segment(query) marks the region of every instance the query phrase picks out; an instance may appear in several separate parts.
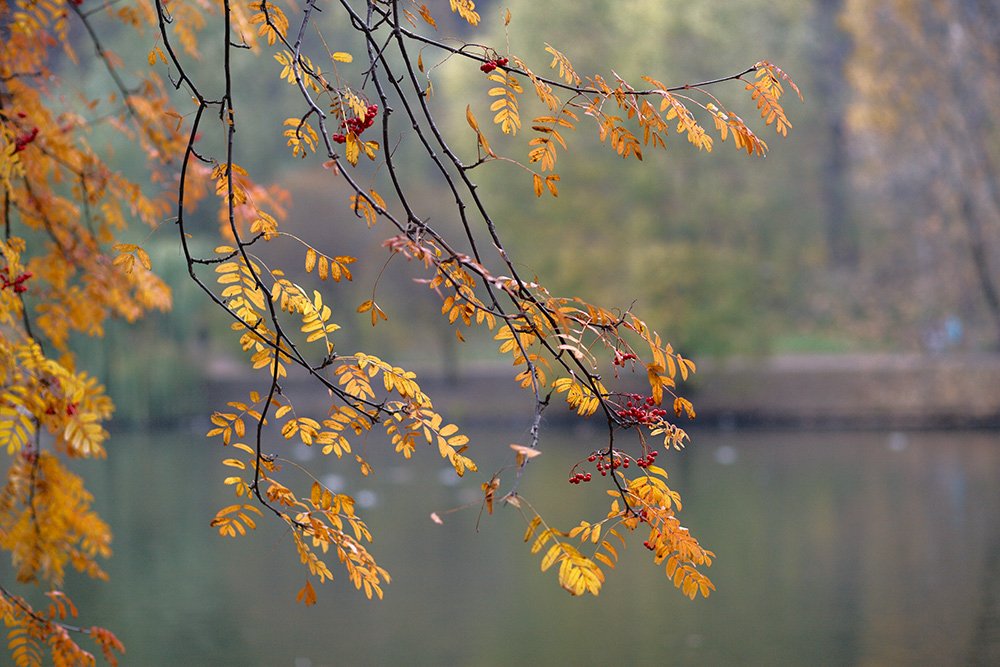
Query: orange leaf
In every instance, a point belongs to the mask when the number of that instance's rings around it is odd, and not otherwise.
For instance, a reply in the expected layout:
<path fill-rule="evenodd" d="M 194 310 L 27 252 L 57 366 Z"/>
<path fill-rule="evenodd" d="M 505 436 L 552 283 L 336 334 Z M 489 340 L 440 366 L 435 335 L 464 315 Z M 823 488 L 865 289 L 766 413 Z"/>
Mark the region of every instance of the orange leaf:
<path fill-rule="evenodd" d="M 310 582 L 307 580 L 306 584 L 299 592 L 296 598 L 296 602 L 301 602 L 304 600 L 306 605 L 309 606 L 316 603 L 316 593 Z"/>

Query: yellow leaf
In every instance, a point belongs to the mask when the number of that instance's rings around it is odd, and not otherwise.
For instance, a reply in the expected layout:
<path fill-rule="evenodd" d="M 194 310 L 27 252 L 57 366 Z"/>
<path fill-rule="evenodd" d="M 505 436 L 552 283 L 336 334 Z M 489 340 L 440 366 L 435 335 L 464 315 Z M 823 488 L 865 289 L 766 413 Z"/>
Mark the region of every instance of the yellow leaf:
<path fill-rule="evenodd" d="M 561 554 L 562 548 L 562 544 L 558 542 L 551 546 L 543 559 L 541 563 L 541 571 L 545 571 L 551 567 L 558 559 Z"/>
<path fill-rule="evenodd" d="M 353 166 L 357 164 L 361 148 L 361 143 L 357 137 L 353 132 L 347 134 L 345 145 L 345 154 L 350 164 Z"/>
<path fill-rule="evenodd" d="M 350 53 L 344 52 L 336 52 L 332 54 L 333 60 L 340 62 L 349 63 L 353 61 L 353 57 Z"/>
<path fill-rule="evenodd" d="M 690 419 L 695 419 L 695 412 L 693 406 L 689 400 L 679 397 L 677 397 L 674 402 L 674 410 L 677 417 L 680 417 L 685 411 Z"/>
<path fill-rule="evenodd" d="M 552 529 L 546 529 L 541 532 L 536 539 L 531 548 L 531 553 L 534 554 L 541 550 L 544 545 L 552 535 Z"/>
<path fill-rule="evenodd" d="M 548 188 L 550 192 L 553 196 L 558 196 L 558 191 L 555 182 L 561 180 L 557 174 L 551 174 L 545 177 L 545 183 Z"/>
<path fill-rule="evenodd" d="M 537 516 L 530 522 L 523 541 L 526 542 L 533 536 L 535 530 L 541 523 L 541 518 Z"/>
<path fill-rule="evenodd" d="M 146 251 L 141 248 L 136 248 L 136 255 L 140 262 L 143 267 L 147 270 L 151 270 L 151 262 L 149 256 Z"/>

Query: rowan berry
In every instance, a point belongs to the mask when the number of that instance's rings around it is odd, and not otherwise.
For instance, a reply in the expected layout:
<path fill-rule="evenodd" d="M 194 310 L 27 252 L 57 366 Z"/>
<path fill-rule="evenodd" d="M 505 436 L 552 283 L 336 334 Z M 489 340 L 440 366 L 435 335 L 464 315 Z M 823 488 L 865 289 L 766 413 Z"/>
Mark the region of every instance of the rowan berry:
<path fill-rule="evenodd" d="M 16 138 L 15 148 L 14 152 L 16 153 L 24 150 L 28 144 L 35 140 L 39 132 L 39 128 L 35 127 L 30 131 L 22 134 Z"/>

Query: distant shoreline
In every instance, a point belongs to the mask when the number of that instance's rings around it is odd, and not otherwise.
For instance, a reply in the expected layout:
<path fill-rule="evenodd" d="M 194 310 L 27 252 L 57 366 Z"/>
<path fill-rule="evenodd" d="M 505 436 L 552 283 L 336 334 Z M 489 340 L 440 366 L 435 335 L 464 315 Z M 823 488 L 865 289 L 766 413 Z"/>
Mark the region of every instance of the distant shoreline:
<path fill-rule="evenodd" d="M 698 418 L 680 421 L 683 428 L 715 427 L 730 428 L 919 429 L 1000 428 L 1000 355 L 971 354 L 881 354 L 781 355 L 765 358 L 699 362 L 698 371 L 677 392 L 694 403 Z M 418 382 L 439 408 L 455 421 L 502 422 L 531 418 L 531 394 L 514 383 L 515 370 L 505 364 L 461 368 L 453 380 L 430 372 L 418 373 Z M 208 380 L 207 395 L 224 400 L 244 400 L 250 377 L 241 373 L 221 373 Z M 283 383 L 284 390 L 296 401 L 297 410 L 326 411 L 325 393 L 313 385 L 292 380 Z M 572 418 L 561 396 L 554 396 L 544 416 L 549 424 Z M 623 391 L 648 392 L 644 375 L 622 376 Z"/>

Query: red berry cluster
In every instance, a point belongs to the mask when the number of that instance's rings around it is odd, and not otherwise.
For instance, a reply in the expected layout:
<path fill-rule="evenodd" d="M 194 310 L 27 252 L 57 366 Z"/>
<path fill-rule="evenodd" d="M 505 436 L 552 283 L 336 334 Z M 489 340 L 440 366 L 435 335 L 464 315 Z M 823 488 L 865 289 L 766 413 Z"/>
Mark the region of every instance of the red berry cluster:
<path fill-rule="evenodd" d="M 596 470 L 601 473 L 602 476 L 606 476 L 609 471 L 616 469 L 620 467 L 627 469 L 629 466 L 629 459 L 616 453 L 609 457 L 602 455 L 592 455 L 587 459 L 591 462 L 597 462 Z"/>
<path fill-rule="evenodd" d="M 620 366 L 624 367 L 627 361 L 638 359 L 637 355 L 631 352 L 624 352 L 620 350 L 615 350 L 615 354 L 613 360 L 613 364 L 616 366 Z"/>
<path fill-rule="evenodd" d="M 16 138 L 15 153 L 18 152 L 23 151 L 27 145 L 31 143 L 37 136 L 39 132 L 39 128 L 35 127 L 29 131 L 22 134 Z"/>
<path fill-rule="evenodd" d="M 508 59 L 504 57 L 496 58 L 489 59 L 481 65 L 480 69 L 485 73 L 489 73 L 500 67 L 504 67 L 508 64 Z"/>
<path fill-rule="evenodd" d="M 68 402 L 66 408 L 66 416 L 75 416 L 78 412 L 78 403 L 74 402 Z M 57 414 L 54 406 L 50 404 L 47 407 L 45 413 L 51 415 Z"/>
<path fill-rule="evenodd" d="M 341 122 L 341 128 L 345 128 L 356 136 L 359 136 L 373 124 L 378 112 L 378 106 L 374 104 L 368 106 L 363 116 L 359 117 L 354 117 Z M 346 135 L 342 133 L 332 135 L 332 139 L 337 143 L 346 143 Z"/>
<path fill-rule="evenodd" d="M 0 280 L 2 280 L 2 285 L 0 285 L 0 289 L 12 288 L 15 293 L 20 293 L 25 292 L 28 288 L 23 284 L 34 275 L 30 272 L 25 272 L 11 279 L 9 276 L 9 269 L 5 267 L 0 270 Z"/>
<path fill-rule="evenodd" d="M 596 463 L 596 470 L 603 476 L 607 476 L 608 472 L 619 468 L 628 469 L 630 465 L 630 458 L 617 452 L 613 452 L 610 456 L 603 454 L 591 454 L 587 460 L 591 463 Z M 654 450 L 634 461 L 641 468 L 645 468 L 653 464 L 658 452 Z M 592 477 L 591 473 L 575 472 L 569 479 L 569 483 L 576 484 L 591 481 Z M 641 521 L 646 520 L 646 511 L 644 508 L 639 515 Z M 577 466 L 572 469 L 576 470 Z"/>
<path fill-rule="evenodd" d="M 654 450 L 648 453 L 645 457 L 642 457 L 636 460 L 637 465 L 641 468 L 645 468 L 653 464 L 655 459 L 658 455 L 658 451 Z"/>
<path fill-rule="evenodd" d="M 656 407 L 656 403 L 653 398 L 635 394 L 622 394 L 623 398 L 627 399 L 624 407 L 616 411 L 619 418 L 626 422 L 650 425 L 658 423 L 667 415 L 667 411 Z"/>

